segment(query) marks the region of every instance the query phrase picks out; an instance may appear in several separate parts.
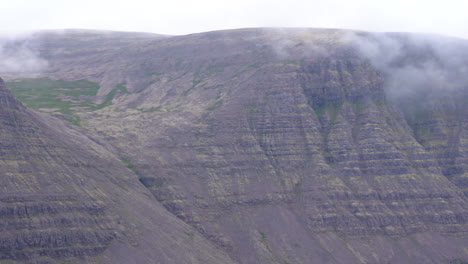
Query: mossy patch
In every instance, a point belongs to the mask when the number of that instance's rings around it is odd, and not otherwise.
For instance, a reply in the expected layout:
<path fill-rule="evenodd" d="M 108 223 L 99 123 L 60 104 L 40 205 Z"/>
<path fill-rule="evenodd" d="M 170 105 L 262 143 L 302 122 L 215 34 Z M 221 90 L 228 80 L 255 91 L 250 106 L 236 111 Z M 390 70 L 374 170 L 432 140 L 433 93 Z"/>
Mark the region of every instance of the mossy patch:
<path fill-rule="evenodd" d="M 137 170 L 135 165 L 133 163 L 131 159 L 127 157 L 124 157 L 120 159 L 126 166 L 129 170 L 130 170 L 140 178 L 143 178 L 143 175 Z"/>
<path fill-rule="evenodd" d="M 80 120 L 79 116 L 75 114 L 77 108 L 91 110 L 95 105 L 93 98 L 97 93 L 100 87 L 99 84 L 86 80 L 69 81 L 59 80 L 53 80 L 49 78 L 24 78 L 8 82 L 7 84 L 17 98 L 26 106 L 33 109 L 48 109 L 53 112 L 57 112 L 64 115 L 63 119 L 68 121 L 76 125 L 80 125 Z"/>
<path fill-rule="evenodd" d="M 122 94 L 126 94 L 129 93 L 125 82 L 117 85 L 116 88 L 115 88 L 109 92 L 104 101 L 100 104 L 93 108 L 93 110 L 98 110 L 106 107 L 112 105 L 112 101 L 116 95 L 118 93 Z"/>
<path fill-rule="evenodd" d="M 120 83 L 109 93 L 101 104 L 96 104 L 95 99 L 100 88 L 99 84 L 88 80 L 64 81 L 66 80 L 55 80 L 48 78 L 23 78 L 10 81 L 7 84 L 17 98 L 26 106 L 33 109 L 42 109 L 52 113 L 60 113 L 59 117 L 75 125 L 81 125 L 81 120 L 77 112 L 86 112 L 98 110 L 106 107 L 112 105 L 112 101 L 117 94 L 125 94 L 129 93 L 125 83 Z"/>
<path fill-rule="evenodd" d="M 212 105 L 205 110 L 209 111 L 213 111 L 220 107 L 223 103 L 223 100 L 219 99 L 221 100 L 218 100 Z"/>

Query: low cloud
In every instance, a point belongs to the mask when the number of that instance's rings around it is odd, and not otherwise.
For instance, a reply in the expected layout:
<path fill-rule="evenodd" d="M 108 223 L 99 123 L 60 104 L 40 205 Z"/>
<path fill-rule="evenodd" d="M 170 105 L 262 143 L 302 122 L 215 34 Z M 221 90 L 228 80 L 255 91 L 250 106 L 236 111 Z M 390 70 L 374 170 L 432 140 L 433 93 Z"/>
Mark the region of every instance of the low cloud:
<path fill-rule="evenodd" d="M 0 37 L 0 74 L 9 73 L 35 73 L 40 72 L 47 68 L 48 64 L 47 60 L 41 58 L 39 52 L 33 47 L 32 43 L 28 37 L 23 36 L 18 38 L 7 37 L 3 36 L 5 37 Z"/>
<path fill-rule="evenodd" d="M 467 83 L 468 63 L 468 46 L 465 41 L 458 39 L 441 37 L 433 35 L 414 35 L 391 33 L 352 33 L 347 36 L 347 40 L 357 49 L 359 53 L 368 59 L 373 66 L 386 76 L 385 90 L 390 100 L 399 100 L 416 96 L 425 96 L 425 93 L 441 94 L 465 87 Z"/>
<path fill-rule="evenodd" d="M 269 28 L 264 30 L 268 40 L 268 44 L 278 59 L 282 60 L 295 59 L 300 59 L 314 57 L 325 56 L 329 54 L 325 46 L 320 43 L 320 40 L 315 38 L 316 34 L 314 29 L 293 29 Z"/>

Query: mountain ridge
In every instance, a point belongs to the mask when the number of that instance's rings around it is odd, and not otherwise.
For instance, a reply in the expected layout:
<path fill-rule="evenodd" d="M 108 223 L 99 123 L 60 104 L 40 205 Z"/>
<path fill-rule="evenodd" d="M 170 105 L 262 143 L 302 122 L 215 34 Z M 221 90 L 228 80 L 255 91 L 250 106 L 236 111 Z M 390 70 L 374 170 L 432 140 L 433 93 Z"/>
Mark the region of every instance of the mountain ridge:
<path fill-rule="evenodd" d="M 241 263 L 422 263 L 446 263 L 466 259 L 466 235 L 468 212 L 466 197 L 467 183 L 467 90 L 465 74 L 468 64 L 463 55 L 468 51 L 466 42 L 441 41 L 404 34 L 379 34 L 318 29 L 276 30 L 250 29 L 246 30 L 213 32 L 153 40 L 128 41 L 104 50 L 108 40 L 75 39 L 81 48 L 69 47 L 67 36 L 52 38 L 36 47 L 49 63 L 49 69 L 42 73 L 42 77 L 72 81 L 86 79 L 99 84 L 96 100 L 107 98 L 103 107 L 83 109 L 73 106 L 69 108 L 84 121 L 79 124 L 91 134 L 112 146 L 112 150 L 164 207 Z"/>

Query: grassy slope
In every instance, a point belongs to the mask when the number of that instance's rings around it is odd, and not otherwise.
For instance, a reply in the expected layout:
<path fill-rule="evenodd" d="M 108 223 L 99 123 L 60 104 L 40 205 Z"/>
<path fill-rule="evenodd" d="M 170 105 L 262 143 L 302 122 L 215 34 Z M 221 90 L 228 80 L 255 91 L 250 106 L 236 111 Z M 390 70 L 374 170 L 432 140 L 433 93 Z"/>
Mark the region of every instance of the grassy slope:
<path fill-rule="evenodd" d="M 94 111 L 112 105 L 112 101 L 117 92 L 124 93 L 128 93 L 124 83 L 118 85 L 109 93 L 101 104 L 97 104 L 95 101 L 97 93 L 100 87 L 99 84 L 86 80 L 67 81 L 61 80 L 53 80 L 49 78 L 24 78 L 11 81 L 7 84 L 18 99 L 28 107 L 35 109 L 47 109 L 50 111 L 62 114 L 64 119 L 76 125 L 80 125 L 80 118 L 78 114 L 79 111 Z"/>

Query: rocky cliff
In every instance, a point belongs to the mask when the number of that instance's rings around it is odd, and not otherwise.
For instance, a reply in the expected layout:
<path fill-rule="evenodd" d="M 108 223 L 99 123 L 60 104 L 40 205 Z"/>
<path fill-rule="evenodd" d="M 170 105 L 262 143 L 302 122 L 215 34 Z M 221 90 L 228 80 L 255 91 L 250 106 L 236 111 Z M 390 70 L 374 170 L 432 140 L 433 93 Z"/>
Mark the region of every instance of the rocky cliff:
<path fill-rule="evenodd" d="M 467 198 L 467 96 L 468 42 L 434 36 L 402 34 L 374 34 L 336 30 L 306 29 L 248 29 L 168 37 L 146 36 L 115 50 L 109 49 L 102 53 L 92 48 L 83 53 L 69 47 L 64 40 L 77 38 L 93 48 L 97 41 L 75 36 L 60 35 L 43 38 L 37 48 L 51 66 L 40 76 L 71 81 L 85 79 L 99 84 L 100 88 L 93 96 L 95 106 L 68 108 L 83 120 L 80 124 L 91 134 L 112 146 L 112 150 L 164 207 L 241 263 L 454 263 L 467 260 L 467 236 L 468 207 Z M 25 80 L 15 79 L 19 76 L 10 77 L 12 86 L 18 85 Z"/>

